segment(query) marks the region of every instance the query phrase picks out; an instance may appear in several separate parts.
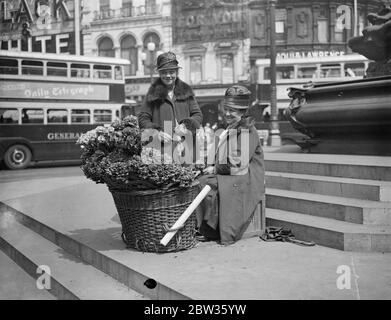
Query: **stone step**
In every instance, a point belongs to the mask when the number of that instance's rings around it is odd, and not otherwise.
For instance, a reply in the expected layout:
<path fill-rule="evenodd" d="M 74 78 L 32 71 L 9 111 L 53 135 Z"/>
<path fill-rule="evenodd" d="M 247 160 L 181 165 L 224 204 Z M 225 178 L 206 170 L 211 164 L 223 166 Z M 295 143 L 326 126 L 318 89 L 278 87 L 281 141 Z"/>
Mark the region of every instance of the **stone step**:
<path fill-rule="evenodd" d="M 272 209 L 266 208 L 266 222 L 267 226 L 283 227 L 285 229 L 290 229 L 297 239 L 308 241 L 314 241 L 316 244 L 346 251 L 379 252 L 391 252 L 391 226 L 374 226 L 362 225 L 320 217 L 316 217 L 288 211 Z"/>
<path fill-rule="evenodd" d="M 359 224 L 370 225 L 391 225 L 391 203 L 340 197 L 315 194 L 286 190 L 282 190 L 270 188 L 266 188 L 266 207 L 272 209 L 277 209 L 290 211 L 313 216 L 321 217 L 343 221 Z"/>
<path fill-rule="evenodd" d="M 59 299 L 70 299 L 107 300 L 115 299 L 130 300 L 139 300 L 146 299 L 145 297 L 117 281 L 62 249 L 25 226 L 18 222 L 14 215 L 7 212 L 0 212 L 0 249 L 12 259 L 34 279 L 38 279 L 43 273 L 37 273 L 38 266 L 46 266 L 50 268 L 50 288 L 46 289 Z"/>
<path fill-rule="evenodd" d="M 383 181 L 360 179 L 321 176 L 280 172 L 273 172 L 267 171 L 265 179 L 267 187 L 271 188 L 327 195 L 342 197 L 362 199 L 376 201 L 391 202 L 391 182 L 387 181 Z"/>
<path fill-rule="evenodd" d="M 106 276 L 110 276 L 113 281 L 118 281 L 134 292 L 139 296 L 149 298 L 155 300 L 189 300 L 189 297 L 160 282 L 138 268 L 135 269 L 126 265 L 111 255 L 105 254 L 91 246 L 87 242 L 78 240 L 56 228 L 54 228 L 42 221 L 36 219 L 1 202 L 0 203 L 0 215 L 6 215 L 8 219 L 17 221 L 22 225 L 33 231 L 49 241 L 60 250 L 64 250 L 64 254 L 71 254 L 73 258 L 89 266 L 96 271 L 101 272 Z M 146 281 L 151 279 L 157 283 L 151 288 L 146 286 Z M 104 238 L 104 231 L 100 234 Z M 100 247 L 107 246 L 101 243 Z M 112 233 L 109 238 L 113 238 Z M 119 256 L 124 256 L 121 252 Z M 115 256 L 117 254 L 112 250 Z"/>
<path fill-rule="evenodd" d="M 36 284 L 36 281 L 21 268 L 9 257 L 5 253 L 0 250 L 0 296 L 0 300 L 56 300 L 56 298 L 46 290 L 39 290 Z"/>
<path fill-rule="evenodd" d="M 271 152 L 264 154 L 266 171 L 314 175 L 321 176 L 339 177 L 359 179 L 364 179 L 386 181 L 391 181 L 391 157 L 364 156 L 342 155 L 310 154 L 280 153 Z"/>

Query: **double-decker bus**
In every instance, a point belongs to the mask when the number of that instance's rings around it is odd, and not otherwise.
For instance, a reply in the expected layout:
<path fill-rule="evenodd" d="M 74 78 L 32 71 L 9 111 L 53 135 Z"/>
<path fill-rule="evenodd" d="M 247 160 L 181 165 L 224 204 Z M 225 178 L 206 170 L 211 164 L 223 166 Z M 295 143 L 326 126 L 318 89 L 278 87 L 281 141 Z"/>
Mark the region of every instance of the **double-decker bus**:
<path fill-rule="evenodd" d="M 125 91 L 124 66 L 129 64 L 129 60 L 101 57 L 95 57 L 11 51 L 0 50 L 0 159 L 8 169 L 24 169 L 33 162 L 75 160 L 80 159 L 80 148 L 75 143 L 81 134 L 99 125 L 110 123 L 116 118 L 120 118 L 123 110 L 127 108 L 125 101 Z"/>
<path fill-rule="evenodd" d="M 279 125 L 282 139 L 288 142 L 292 140 L 294 129 L 284 116 L 284 110 L 289 106 L 290 100 L 288 93 L 289 87 L 299 87 L 308 86 L 312 83 L 325 83 L 351 80 L 362 79 L 370 61 L 362 55 L 354 54 L 299 58 L 276 58 L 276 82 L 277 104 Z M 260 100 L 263 110 L 264 122 L 261 127 L 261 129 L 267 130 L 269 125 L 267 121 L 271 113 L 270 106 L 270 59 L 258 59 L 256 63 L 258 70 L 258 87 Z"/>

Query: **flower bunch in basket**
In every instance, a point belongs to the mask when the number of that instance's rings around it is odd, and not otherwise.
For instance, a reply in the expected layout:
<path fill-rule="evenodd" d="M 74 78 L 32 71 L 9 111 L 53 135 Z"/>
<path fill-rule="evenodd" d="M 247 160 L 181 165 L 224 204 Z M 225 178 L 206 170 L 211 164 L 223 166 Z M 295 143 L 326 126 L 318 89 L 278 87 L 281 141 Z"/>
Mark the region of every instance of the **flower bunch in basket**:
<path fill-rule="evenodd" d="M 136 116 L 129 116 L 121 120 L 117 120 L 108 126 L 100 126 L 82 135 L 77 142 L 81 147 L 82 151 L 82 163 L 81 167 L 86 177 L 98 183 L 106 183 L 110 188 L 126 190 L 127 189 L 142 189 L 165 188 L 173 186 L 183 187 L 187 187 L 191 185 L 195 179 L 197 168 L 193 166 L 182 166 L 173 162 L 171 157 L 166 154 L 162 155 L 160 151 L 152 148 L 144 147 L 141 139 L 141 135 Z"/>

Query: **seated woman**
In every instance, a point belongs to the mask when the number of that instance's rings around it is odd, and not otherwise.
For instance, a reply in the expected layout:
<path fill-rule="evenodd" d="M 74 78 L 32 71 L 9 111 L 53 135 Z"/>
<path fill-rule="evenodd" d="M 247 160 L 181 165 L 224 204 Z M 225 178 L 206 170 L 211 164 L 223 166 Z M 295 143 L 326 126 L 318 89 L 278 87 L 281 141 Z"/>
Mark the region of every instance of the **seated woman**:
<path fill-rule="evenodd" d="M 201 188 L 208 184 L 212 189 L 197 209 L 198 237 L 199 241 L 218 240 L 222 244 L 232 244 L 241 238 L 249 225 L 259 202 L 263 199 L 265 191 L 265 178 L 263 152 L 257 131 L 253 124 L 253 120 L 248 114 L 251 92 L 242 86 L 235 85 L 227 89 L 223 103 L 224 111 L 224 116 L 228 126 L 219 137 L 214 156 L 214 165 L 208 167 L 204 170 L 204 174 L 199 179 Z"/>

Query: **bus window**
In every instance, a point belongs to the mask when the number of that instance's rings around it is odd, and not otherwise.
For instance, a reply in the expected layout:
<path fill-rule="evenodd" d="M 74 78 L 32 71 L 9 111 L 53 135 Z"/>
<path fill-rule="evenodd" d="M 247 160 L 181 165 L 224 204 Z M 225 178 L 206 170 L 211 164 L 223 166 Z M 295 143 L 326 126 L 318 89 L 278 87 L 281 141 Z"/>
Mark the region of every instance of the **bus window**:
<path fill-rule="evenodd" d="M 277 66 L 276 69 L 276 78 L 277 80 L 282 79 L 293 79 L 294 77 L 294 67 L 292 66 Z M 267 66 L 264 70 L 264 79 L 270 79 L 270 68 L 268 67 Z"/>
<path fill-rule="evenodd" d="M 22 123 L 38 123 L 43 124 L 44 122 L 44 114 L 43 109 L 22 109 Z"/>
<path fill-rule="evenodd" d="M 94 123 L 111 123 L 112 119 L 112 114 L 111 110 L 94 110 Z"/>
<path fill-rule="evenodd" d="M 90 123 L 90 112 L 89 110 L 81 109 L 72 109 L 71 112 L 71 123 Z"/>
<path fill-rule="evenodd" d="M 344 68 L 344 72 L 346 77 L 363 77 L 365 74 L 365 64 L 363 63 L 345 63 Z"/>
<path fill-rule="evenodd" d="M 341 77 L 341 69 L 340 64 L 322 64 L 320 68 L 320 78 L 326 78 L 337 77 Z"/>
<path fill-rule="evenodd" d="M 72 65 L 71 63 L 71 77 L 76 78 L 74 77 L 81 78 L 89 78 L 90 76 L 90 66 L 87 64 L 77 64 L 73 63 Z"/>
<path fill-rule="evenodd" d="M 43 75 L 43 62 L 39 61 L 31 60 L 23 60 L 22 63 L 22 74 L 27 75 Z"/>
<path fill-rule="evenodd" d="M 19 117 L 19 113 L 17 109 L 13 109 L 9 108 L 11 109 L 0 109 L 0 123 L 3 124 L 17 124 L 18 122 Z"/>
<path fill-rule="evenodd" d="M 122 80 L 123 78 L 122 74 L 122 70 L 120 66 L 115 66 L 115 80 Z"/>
<path fill-rule="evenodd" d="M 94 78 L 109 79 L 113 78 L 112 77 L 111 66 L 101 65 L 94 65 Z"/>
<path fill-rule="evenodd" d="M 47 62 L 47 75 L 50 76 L 67 77 L 67 65 L 66 63 L 52 62 Z"/>
<path fill-rule="evenodd" d="M 0 59 L 0 74 L 6 74 L 17 75 L 18 73 L 18 61 L 14 59 Z"/>
<path fill-rule="evenodd" d="M 68 113 L 66 109 L 48 109 L 47 112 L 47 123 L 67 123 L 67 117 Z"/>
<path fill-rule="evenodd" d="M 316 78 L 316 73 L 317 69 L 316 66 L 299 66 L 298 69 L 298 78 Z"/>

